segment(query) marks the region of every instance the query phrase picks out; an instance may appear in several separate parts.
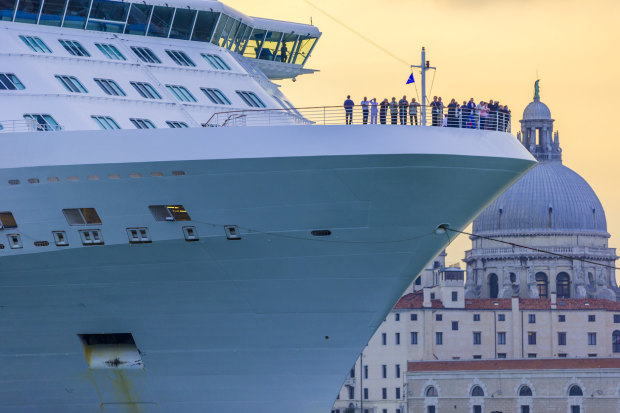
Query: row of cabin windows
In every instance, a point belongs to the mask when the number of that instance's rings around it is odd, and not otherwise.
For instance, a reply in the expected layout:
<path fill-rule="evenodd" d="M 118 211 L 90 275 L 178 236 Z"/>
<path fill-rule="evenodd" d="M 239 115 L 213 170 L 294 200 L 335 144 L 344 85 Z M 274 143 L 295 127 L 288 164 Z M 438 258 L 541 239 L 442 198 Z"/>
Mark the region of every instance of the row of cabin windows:
<path fill-rule="evenodd" d="M 20 38 L 31 51 L 38 53 L 53 53 L 46 43 L 39 37 L 33 36 L 19 35 Z M 65 39 L 59 39 L 59 42 L 68 53 L 74 56 L 83 57 L 91 57 L 90 53 L 78 41 Z M 103 56 L 111 60 L 126 61 L 126 57 L 122 54 L 115 45 L 104 43 L 94 43 Z M 158 64 L 162 63 L 158 56 L 150 49 L 145 47 L 130 46 L 131 49 L 138 58 L 145 63 Z M 179 66 L 196 67 L 196 63 L 184 52 L 179 50 L 165 50 L 166 54 Z M 231 68 L 221 57 L 214 54 L 201 53 L 202 57 L 209 65 L 212 69 L 230 71 Z"/>
<path fill-rule="evenodd" d="M 63 129 L 50 114 L 24 114 L 24 119 L 33 123 L 35 129 L 41 131 L 55 131 Z M 117 122 L 110 116 L 98 115 L 92 115 L 91 117 L 96 124 L 102 129 L 109 130 L 121 129 Z M 154 123 L 149 119 L 135 118 L 129 118 L 130 122 L 138 129 L 155 129 L 156 127 Z M 186 122 L 169 120 L 165 122 L 169 128 L 188 128 L 189 126 Z"/>
<path fill-rule="evenodd" d="M 75 76 L 63 75 L 55 75 L 55 77 L 68 92 L 75 93 L 88 93 L 88 91 L 83 85 Z M 104 93 L 114 96 L 126 96 L 124 90 L 112 79 L 93 78 L 94 82 L 102 89 Z M 14 73 L 0 73 L 0 90 L 22 90 L 26 88 Z M 146 82 L 131 81 L 130 83 L 138 93 L 142 97 L 146 99 L 163 99 L 157 91 L 152 85 Z M 232 104 L 228 97 L 219 89 L 202 87 L 201 90 L 205 95 L 213 104 L 222 105 L 230 105 Z M 186 87 L 179 85 L 166 85 L 166 87 L 179 101 L 186 102 L 198 102 L 194 96 Z M 266 108 L 265 104 L 253 91 L 236 91 L 236 93 L 245 104 L 251 107 Z"/>

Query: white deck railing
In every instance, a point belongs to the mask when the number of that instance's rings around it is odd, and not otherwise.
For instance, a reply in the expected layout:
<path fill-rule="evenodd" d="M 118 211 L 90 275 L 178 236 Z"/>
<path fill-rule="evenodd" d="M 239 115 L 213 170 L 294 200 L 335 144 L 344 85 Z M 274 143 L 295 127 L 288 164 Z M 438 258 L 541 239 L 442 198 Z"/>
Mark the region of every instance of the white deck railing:
<path fill-rule="evenodd" d="M 58 131 L 63 130 L 63 126 L 57 125 L 41 124 L 32 119 L 21 119 L 17 120 L 0 120 L 0 133 L 7 132 L 25 132 L 48 131 Z"/>

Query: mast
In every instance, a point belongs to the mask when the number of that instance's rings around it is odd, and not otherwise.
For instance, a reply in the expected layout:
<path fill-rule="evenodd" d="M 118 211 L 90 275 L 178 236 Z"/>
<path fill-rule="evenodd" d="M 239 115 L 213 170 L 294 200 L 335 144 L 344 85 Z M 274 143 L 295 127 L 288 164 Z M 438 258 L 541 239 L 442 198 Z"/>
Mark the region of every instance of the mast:
<path fill-rule="evenodd" d="M 436 70 L 436 67 L 431 67 L 429 61 L 426 61 L 426 56 L 425 47 L 422 47 L 421 56 L 421 63 L 419 66 L 415 65 L 411 65 L 411 68 L 421 68 L 421 101 L 422 99 L 420 110 L 421 108 L 421 125 L 426 127 L 426 107 L 427 103 L 426 90 L 426 71 L 431 70 Z"/>

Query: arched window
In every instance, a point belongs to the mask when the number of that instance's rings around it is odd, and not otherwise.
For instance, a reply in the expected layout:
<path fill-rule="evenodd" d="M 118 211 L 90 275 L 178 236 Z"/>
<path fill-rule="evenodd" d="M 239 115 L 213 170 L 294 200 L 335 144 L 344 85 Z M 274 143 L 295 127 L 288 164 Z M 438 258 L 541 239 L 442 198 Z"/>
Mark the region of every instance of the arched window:
<path fill-rule="evenodd" d="M 539 297 L 543 298 L 547 298 L 548 296 L 548 279 L 546 274 L 542 272 L 538 272 L 535 277 L 536 279 L 537 287 L 539 295 Z"/>
<path fill-rule="evenodd" d="M 579 385 L 572 385 L 569 390 L 569 396 L 583 396 L 583 392 Z"/>
<path fill-rule="evenodd" d="M 426 397 L 438 397 L 438 393 L 435 387 L 433 386 L 429 386 L 426 391 L 425 394 Z"/>
<path fill-rule="evenodd" d="M 612 338 L 612 349 L 613 353 L 620 353 L 620 332 L 619 330 L 615 330 L 613 333 Z"/>
<path fill-rule="evenodd" d="M 532 396 L 532 392 L 529 386 L 525 385 L 524 385 L 520 387 L 519 392 L 519 396 Z"/>
<path fill-rule="evenodd" d="M 557 275 L 556 282 L 556 290 L 558 298 L 570 298 L 570 278 L 568 274 L 564 272 L 562 272 Z"/>
<path fill-rule="evenodd" d="M 488 282 L 489 298 L 497 298 L 499 292 L 498 277 L 495 273 L 491 273 L 488 278 Z"/>
<path fill-rule="evenodd" d="M 484 397 L 484 393 L 483 389 L 479 386 L 474 386 L 471 391 L 471 396 L 474 397 Z"/>

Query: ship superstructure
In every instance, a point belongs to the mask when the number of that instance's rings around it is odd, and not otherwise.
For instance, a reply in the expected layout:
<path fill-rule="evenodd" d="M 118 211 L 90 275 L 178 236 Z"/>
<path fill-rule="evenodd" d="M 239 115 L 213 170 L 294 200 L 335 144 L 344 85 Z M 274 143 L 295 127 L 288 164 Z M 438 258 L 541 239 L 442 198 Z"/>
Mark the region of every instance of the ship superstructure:
<path fill-rule="evenodd" d="M 312 26 L 247 17 L 217 2 L 113 2 L 97 0 L 0 1 L 0 89 L 2 162 L 0 168 L 0 412 L 271 412 L 325 412 L 330 408 L 351 364 L 411 280 L 450 240 L 440 227 L 462 228 L 499 193 L 535 163 L 531 156 L 509 133 L 473 129 L 368 125 L 318 125 L 295 108 L 271 81 L 310 72 L 304 66 L 321 32 Z M 270 120 L 262 123 L 246 122 L 248 108 Z"/>

